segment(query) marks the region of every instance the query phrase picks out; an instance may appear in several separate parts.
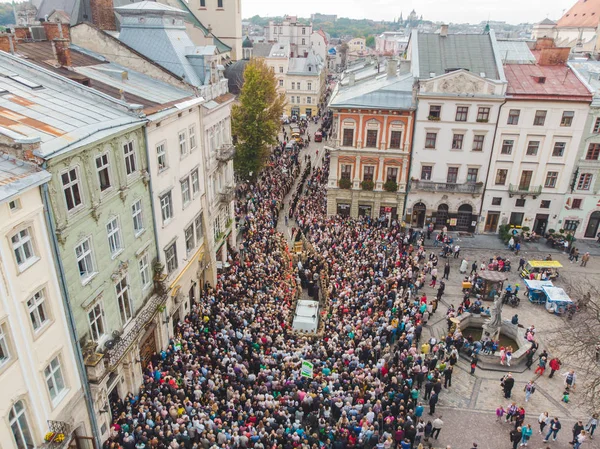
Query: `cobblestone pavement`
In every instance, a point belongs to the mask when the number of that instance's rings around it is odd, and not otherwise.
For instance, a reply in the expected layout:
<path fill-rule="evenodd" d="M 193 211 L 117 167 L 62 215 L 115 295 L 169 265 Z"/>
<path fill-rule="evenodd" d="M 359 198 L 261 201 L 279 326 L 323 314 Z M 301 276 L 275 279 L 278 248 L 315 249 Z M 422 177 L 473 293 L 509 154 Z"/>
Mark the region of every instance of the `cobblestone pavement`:
<path fill-rule="evenodd" d="M 572 396 L 572 403 L 566 404 L 561 402 L 563 379 L 558 373 L 552 380 L 545 376 L 536 380 L 537 388 L 529 402 L 525 403 L 523 388 L 528 381 L 534 378 L 533 371 L 512 374 L 516 379 L 512 400 L 505 399 L 500 386 L 500 379 L 504 373 L 479 369 L 472 376 L 466 360 L 460 360 L 454 373 L 451 387 L 442 391 L 435 416 L 442 416 L 444 426 L 437 441 L 432 442 L 434 448 L 470 449 L 475 441 L 480 449 L 512 448 L 509 437 L 512 425 L 496 422 L 495 409 L 500 405 L 506 406 L 513 400 L 526 408 L 526 424 L 531 424 L 535 432 L 527 447 L 531 449 L 562 449 L 571 448 L 571 428 L 578 418 L 586 422 L 589 416 L 583 404 L 578 404 L 577 391 Z M 424 339 L 434 334 L 438 338 L 447 331 L 445 313 L 449 304 L 457 305 L 462 301 L 461 284 L 463 276 L 459 272 L 459 266 L 463 256 L 470 264 L 474 261 L 488 260 L 495 255 L 510 258 L 516 269 L 519 257 L 509 252 L 497 236 L 477 235 L 473 237 L 460 237 L 456 240 L 461 246 L 461 258 L 450 259 L 451 267 L 450 280 L 446 282 L 446 292 L 437 313 L 432 317 L 423 334 Z M 564 287 L 566 282 L 576 279 L 591 283 L 600 281 L 600 257 L 593 257 L 585 268 L 569 263 L 568 258 L 561 252 L 548 247 L 542 242 L 534 244 L 525 244 L 521 253 L 525 259 L 544 259 L 549 253 L 564 265 L 556 285 Z M 516 310 L 508 306 L 503 310 L 505 319 L 518 312 L 520 323 L 526 327 L 534 323 L 541 349 L 545 348 L 552 355 L 553 348 L 547 346 L 546 341 L 551 331 L 563 322 L 561 318 L 547 313 L 543 307 L 534 305 L 525 299 Z M 556 442 L 543 443 L 538 431 L 537 418 L 542 411 L 548 411 L 550 415 L 559 417 L 563 426 Z M 315 150 L 319 149 L 318 161 L 322 159 L 324 143 L 312 143 L 300 153 L 304 169 L 304 154 L 310 154 L 313 161 L 317 160 Z M 284 233 L 290 242 L 292 221 L 286 227 L 284 217 L 287 213 L 291 193 L 286 199 L 286 205 L 278 223 L 278 230 Z M 585 251 L 600 256 L 600 246 L 594 242 L 579 242 L 575 245 Z M 588 440 L 581 449 L 600 449 L 600 432 L 595 440 Z M 515 270 L 507 274 L 511 285 L 523 283 Z M 436 289 L 425 287 L 424 292 L 429 296 L 435 295 Z M 425 243 L 428 251 L 433 250 L 431 239 Z M 309 133 L 314 134 L 317 125 L 311 125 Z M 445 260 L 441 257 L 439 265 L 443 267 Z M 568 364 L 560 371 L 565 372 L 569 369 Z M 423 417 L 430 418 L 426 412 Z"/>

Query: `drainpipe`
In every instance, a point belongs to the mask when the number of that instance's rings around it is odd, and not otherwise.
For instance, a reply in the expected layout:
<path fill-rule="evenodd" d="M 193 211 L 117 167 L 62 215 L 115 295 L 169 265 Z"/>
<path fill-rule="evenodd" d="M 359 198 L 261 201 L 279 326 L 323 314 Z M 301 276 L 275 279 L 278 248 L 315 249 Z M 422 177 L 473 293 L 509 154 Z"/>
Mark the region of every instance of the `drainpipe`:
<path fill-rule="evenodd" d="M 156 251 L 157 262 L 160 262 L 160 255 L 158 235 L 158 230 L 155 209 L 153 185 L 152 179 L 154 178 L 150 174 L 150 157 L 148 145 L 148 137 L 147 126 L 143 127 L 144 132 L 145 146 L 147 162 L 148 173 L 149 179 L 149 186 L 152 221 L 153 221 L 154 236 Z"/>
<path fill-rule="evenodd" d="M 489 161 L 488 162 L 488 167 L 483 187 L 483 191 L 482 193 L 480 207 L 478 215 L 478 221 L 482 214 L 483 204 L 487 188 L 487 184 L 491 168 L 492 159 L 494 154 L 495 143 L 497 135 L 497 132 L 499 124 L 499 120 L 501 112 L 503 107 L 507 102 L 506 97 L 498 109 L 496 125 L 494 131 Z M 475 234 L 477 234 L 479 223 L 476 224 L 475 230 Z"/>
<path fill-rule="evenodd" d="M 93 400 L 82 353 L 81 348 L 78 343 L 75 322 L 70 304 L 69 296 L 62 261 L 59 250 L 49 197 L 48 190 L 48 184 L 46 183 L 41 186 L 46 222 L 50 236 L 50 241 L 55 254 L 55 261 L 57 265 L 57 271 L 63 304 L 66 313 L 67 325 L 74 351 L 77 368 L 82 382 L 86 405 L 89 417 L 96 449 L 102 447 L 97 421 L 93 406 Z M 47 170 L 47 163 L 43 162 L 42 167 Z"/>
<path fill-rule="evenodd" d="M 403 206 L 402 216 L 404 221 L 405 212 L 411 185 L 411 180 L 410 176 L 413 162 L 413 156 L 412 151 L 416 128 L 418 104 L 418 98 L 415 99 L 415 104 L 413 124 L 412 128 L 410 149 L 409 158 L 409 162 L 407 178 L 405 200 Z"/>

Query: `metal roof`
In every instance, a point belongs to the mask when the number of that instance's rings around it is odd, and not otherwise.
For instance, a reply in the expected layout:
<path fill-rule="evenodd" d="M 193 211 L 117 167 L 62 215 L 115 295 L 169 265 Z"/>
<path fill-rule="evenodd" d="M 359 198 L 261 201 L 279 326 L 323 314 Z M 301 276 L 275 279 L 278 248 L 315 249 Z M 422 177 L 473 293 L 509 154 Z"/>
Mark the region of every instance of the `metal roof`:
<path fill-rule="evenodd" d="M 531 51 L 527 42 L 523 41 L 498 40 L 497 44 L 499 53 L 503 64 L 536 64 L 536 59 Z"/>
<path fill-rule="evenodd" d="M 419 78 L 430 78 L 432 74 L 438 76 L 457 69 L 465 69 L 477 75 L 484 73 L 487 79 L 501 80 L 500 71 L 497 65 L 493 47 L 491 34 L 450 34 L 446 36 L 430 33 L 415 33 L 418 53 Z"/>
<path fill-rule="evenodd" d="M 594 96 L 591 106 L 594 107 L 600 107 L 600 61 L 593 61 L 570 61 L 568 64 L 579 76 L 582 81 L 587 84 L 588 88 L 593 92 Z"/>
<path fill-rule="evenodd" d="M 40 168 L 36 165 L 20 160 L 6 154 L 0 155 L 0 204 L 10 200 L 26 191 L 49 181 L 51 177 L 50 173 Z M 0 127 L 0 134 L 4 134 L 6 130 Z M 11 134 L 9 130 L 8 134 Z"/>
<path fill-rule="evenodd" d="M 339 86 L 334 93 L 330 101 L 329 106 L 333 108 L 353 107 L 396 109 L 412 109 L 416 106 L 413 101 L 413 77 L 410 73 L 389 78 L 386 72 L 374 78 L 363 81 L 352 86 Z"/>
<path fill-rule="evenodd" d="M 140 126 L 145 121 L 139 117 L 127 112 L 130 105 L 60 76 L 31 63 L 6 53 L 0 51 L 0 91 L 6 92 L 0 96 L 0 125 L 24 137 L 32 138 L 36 137 L 41 140 L 41 149 L 35 154 L 44 158 L 50 158 L 61 152 L 75 147 L 86 139 L 94 138 L 101 132 L 115 133 L 122 126 Z"/>

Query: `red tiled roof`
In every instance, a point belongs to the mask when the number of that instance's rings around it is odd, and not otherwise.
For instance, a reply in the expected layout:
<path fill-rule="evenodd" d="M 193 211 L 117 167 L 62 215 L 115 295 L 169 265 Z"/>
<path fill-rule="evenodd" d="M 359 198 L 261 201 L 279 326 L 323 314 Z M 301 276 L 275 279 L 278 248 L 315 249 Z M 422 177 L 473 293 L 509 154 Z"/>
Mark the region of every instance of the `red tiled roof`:
<path fill-rule="evenodd" d="M 505 75 L 508 83 L 507 90 L 507 96 L 511 98 L 548 100 L 562 101 L 580 101 L 584 102 L 592 100 L 592 95 L 585 86 L 577 77 L 570 68 L 565 65 L 552 65 L 542 66 L 535 64 L 508 64 L 504 66 Z M 538 82 L 539 77 L 545 77 L 545 83 Z"/>
<path fill-rule="evenodd" d="M 556 25 L 559 27 L 591 27 L 595 28 L 598 26 L 600 17 L 600 0 L 578 0 L 559 20 Z"/>

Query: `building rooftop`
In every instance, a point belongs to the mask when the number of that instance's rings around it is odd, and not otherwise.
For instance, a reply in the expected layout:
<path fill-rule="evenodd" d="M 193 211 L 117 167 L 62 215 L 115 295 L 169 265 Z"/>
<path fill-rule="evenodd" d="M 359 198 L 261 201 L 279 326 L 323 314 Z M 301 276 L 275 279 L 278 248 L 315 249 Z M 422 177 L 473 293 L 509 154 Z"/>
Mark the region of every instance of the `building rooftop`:
<path fill-rule="evenodd" d="M 354 107 L 371 108 L 400 109 L 405 110 L 415 108 L 413 97 L 413 77 L 411 73 L 405 73 L 398 76 L 390 77 L 384 72 L 372 78 L 350 85 L 351 83 L 345 85 L 339 84 L 331 98 L 329 106 L 333 108 L 350 108 Z"/>
<path fill-rule="evenodd" d="M 557 25 L 559 27 L 580 27 L 595 28 L 599 25 L 600 11 L 600 0 L 579 0 L 558 20 Z"/>
<path fill-rule="evenodd" d="M 600 61 L 576 61 L 570 61 L 568 65 L 574 70 L 575 70 L 580 77 L 587 85 L 589 89 L 591 89 L 594 96 L 592 103 L 592 107 L 600 107 Z"/>
<path fill-rule="evenodd" d="M 35 165 L 12 157 L 7 154 L 0 155 L 0 204 L 9 201 L 18 196 L 29 189 L 48 182 L 51 178 L 51 174 Z M 4 128 L 0 127 L 0 135 L 5 133 L 12 134 Z"/>
<path fill-rule="evenodd" d="M 506 64 L 504 69 L 508 84 L 506 97 L 524 99 L 577 101 L 588 102 L 592 101 L 592 95 L 588 89 L 568 66 L 564 65 L 511 64 Z"/>
<path fill-rule="evenodd" d="M 547 18 L 545 18 L 545 19 L 538 23 L 538 25 L 549 25 L 551 26 L 556 25 L 556 22 L 553 21 Z"/>
<path fill-rule="evenodd" d="M 129 104 L 82 85 L 20 58 L 0 51 L 0 70 L 4 75 L 0 81 L 0 127 L 6 128 L 22 138 L 40 138 L 41 147 L 36 153 L 39 157 L 48 158 L 78 147 L 101 135 L 110 135 L 126 128 L 139 126 L 145 121 L 137 115 Z"/>
<path fill-rule="evenodd" d="M 536 64 L 536 59 L 531 51 L 527 42 L 526 41 L 498 40 L 497 42 L 499 54 L 503 64 Z"/>
<path fill-rule="evenodd" d="M 501 74 L 498 68 L 492 40 L 494 34 L 449 34 L 445 36 L 435 33 L 418 33 L 414 31 L 411 39 L 416 39 L 415 43 L 418 54 L 418 70 L 417 77 L 422 78 L 429 78 L 433 76 L 439 76 L 457 69 L 465 69 L 477 75 L 483 74 L 485 78 L 497 80 L 501 79 Z"/>

